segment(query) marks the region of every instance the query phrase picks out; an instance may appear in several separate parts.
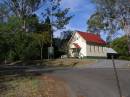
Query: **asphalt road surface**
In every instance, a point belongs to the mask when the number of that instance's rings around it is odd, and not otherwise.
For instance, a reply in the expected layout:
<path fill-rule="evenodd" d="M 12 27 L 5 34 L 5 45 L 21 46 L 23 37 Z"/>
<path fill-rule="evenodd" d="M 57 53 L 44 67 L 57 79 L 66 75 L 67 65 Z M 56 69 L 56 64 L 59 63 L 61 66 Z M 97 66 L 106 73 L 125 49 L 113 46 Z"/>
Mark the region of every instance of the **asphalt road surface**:
<path fill-rule="evenodd" d="M 117 85 L 114 74 L 112 66 L 112 64 L 111 60 L 105 61 L 107 60 L 100 60 L 95 64 L 84 66 L 86 65 L 76 68 L 72 68 L 64 70 L 59 70 L 52 73 L 52 75 L 58 76 L 59 77 L 65 80 L 70 86 L 72 90 L 76 93 L 77 97 L 79 96 L 88 97 L 120 97 L 118 91 Z M 118 69 L 117 69 L 120 82 L 122 93 L 123 95 L 121 96 L 126 97 L 130 97 L 130 76 L 129 61 L 116 61 L 116 66 L 117 64 Z"/>

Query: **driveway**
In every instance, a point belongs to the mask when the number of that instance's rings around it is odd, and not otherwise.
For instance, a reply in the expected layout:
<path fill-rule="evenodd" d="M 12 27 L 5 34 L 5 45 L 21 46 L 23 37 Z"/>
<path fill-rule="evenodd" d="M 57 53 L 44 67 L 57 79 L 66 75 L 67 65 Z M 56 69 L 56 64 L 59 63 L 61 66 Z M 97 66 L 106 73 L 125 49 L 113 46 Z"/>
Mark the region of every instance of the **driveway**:
<path fill-rule="evenodd" d="M 52 75 L 58 76 L 59 77 L 63 79 L 70 85 L 71 89 L 75 92 L 77 96 L 90 97 L 119 97 L 119 95 L 115 78 L 112 66 L 112 64 L 111 60 L 99 60 L 98 59 L 97 64 L 88 65 L 84 65 L 79 68 L 79 67 L 67 69 L 65 70 L 59 70 L 52 73 Z M 130 97 L 130 70 L 128 65 L 130 62 L 128 61 L 122 61 L 116 60 L 116 62 L 118 69 L 117 68 L 121 87 L 122 93 L 124 97 Z"/>
<path fill-rule="evenodd" d="M 106 59 L 100 59 L 98 60 L 97 60 L 96 64 L 85 65 L 85 64 L 77 66 L 77 67 L 82 68 L 113 68 L 112 60 Z M 116 65 L 116 68 L 128 68 L 126 69 L 130 68 L 130 61 L 120 60 L 114 60 Z"/>

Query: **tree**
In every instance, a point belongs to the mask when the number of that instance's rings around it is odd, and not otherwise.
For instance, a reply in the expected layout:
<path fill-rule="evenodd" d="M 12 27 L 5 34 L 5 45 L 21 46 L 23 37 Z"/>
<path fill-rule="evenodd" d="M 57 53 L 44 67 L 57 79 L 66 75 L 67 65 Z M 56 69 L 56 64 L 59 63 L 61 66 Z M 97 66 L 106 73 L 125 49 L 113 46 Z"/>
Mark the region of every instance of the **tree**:
<path fill-rule="evenodd" d="M 7 57 L 10 49 L 10 41 L 7 40 L 11 40 L 10 39 L 9 35 L 8 35 L 4 33 L 0 33 L 0 54 L 1 52 L 0 57 L 0 61 L 2 61 L 6 60 Z"/>
<path fill-rule="evenodd" d="M 98 34 L 100 34 L 101 30 L 103 30 L 103 29 L 105 25 L 102 21 L 102 17 L 100 13 L 97 12 L 93 14 L 87 22 L 88 26 L 88 31 Z"/>
<path fill-rule="evenodd" d="M 120 58 L 125 59 L 129 59 L 130 61 L 130 58 L 128 52 L 128 47 L 126 43 L 127 42 L 127 38 L 128 37 L 124 36 L 120 38 L 118 38 L 113 41 L 112 42 L 111 44 L 112 48 L 116 50 L 120 56 Z"/>
<path fill-rule="evenodd" d="M 13 61 L 19 60 L 32 59 L 34 55 L 35 56 L 39 57 L 40 56 L 42 60 L 44 56 L 43 53 L 44 47 L 48 47 L 52 43 L 51 40 L 52 38 L 53 40 L 52 34 L 53 36 L 53 31 L 55 31 L 59 29 L 64 29 L 65 25 L 67 25 L 72 17 L 73 16 L 68 15 L 69 9 L 67 8 L 62 10 L 62 8 L 60 8 L 60 1 L 62 0 L 3 0 L 2 3 L 0 1 L 0 5 L 1 4 L 4 4 L 8 10 L 7 12 L 4 8 L 5 7 L 0 6 L 0 17 L 5 18 L 5 15 L 9 17 L 8 18 L 6 22 L 0 22 L 0 54 L 1 52 L 0 59 L 6 59 Z M 35 13 L 40 7 L 42 7 L 44 16 L 43 18 L 44 22 L 40 21 L 39 23 L 39 19 Z M 24 33 L 26 32 L 34 32 L 32 33 Z M 53 18 L 53 22 L 51 18 L 51 16 Z M 51 7 L 51 8 L 49 7 L 50 5 Z M 44 8 L 48 7 L 47 8 L 47 9 Z M 31 54 L 30 52 L 31 49 Z"/>
<path fill-rule="evenodd" d="M 25 21 L 29 24 L 26 26 L 28 28 L 28 32 L 37 32 L 37 27 L 39 24 L 39 20 L 37 15 L 36 14 L 32 14 L 34 15 L 29 16 L 27 20 Z"/>
<path fill-rule="evenodd" d="M 129 0 L 93 0 L 93 1 L 96 5 L 97 11 L 94 13 L 94 18 L 95 17 L 100 16 L 101 20 L 100 18 L 101 22 L 100 20 L 99 25 L 104 24 L 103 27 L 99 28 L 101 27 L 98 27 L 98 24 L 95 24 L 94 26 L 90 26 L 93 24 L 90 22 L 89 23 L 90 27 L 93 29 L 95 29 L 95 26 L 101 31 L 103 30 L 108 33 L 108 39 L 106 40 L 111 40 L 111 36 L 116 33 L 119 29 L 123 29 L 124 31 L 125 25 L 128 19 L 126 18 L 130 17 L 130 5 L 129 7 L 130 3 Z M 93 17 L 92 19 L 91 17 L 89 21 L 92 21 L 93 21 Z M 97 13 L 97 12 L 101 14 L 96 14 L 95 13 Z M 94 20 L 96 22 L 97 21 L 96 19 Z"/>
<path fill-rule="evenodd" d="M 34 13 L 35 12 L 42 6 L 43 6 L 43 5 L 45 1 L 46 0 L 4 0 L 4 4 L 6 4 L 9 8 L 10 10 L 11 8 L 11 12 L 21 19 L 23 20 L 23 25 L 22 26 L 23 30 L 27 32 L 29 30 L 25 27 L 28 26 L 27 20 L 31 17 L 29 16 L 32 16 Z"/>
<path fill-rule="evenodd" d="M 9 20 L 5 23 L 0 23 L 0 32 L 3 33 L 7 32 L 10 33 L 14 33 L 20 31 L 21 31 L 22 21 L 22 20 L 15 16 L 11 16 L 7 19 Z"/>
<path fill-rule="evenodd" d="M 23 19 L 24 19 L 29 16 L 31 15 L 41 7 L 42 7 L 45 1 L 46 0 L 4 0 L 4 3 L 9 6 L 9 7 L 14 14 L 19 17 Z"/>
<path fill-rule="evenodd" d="M 61 41 L 60 47 L 62 52 L 66 53 L 67 55 L 68 53 L 68 43 L 71 37 L 72 37 L 73 31 L 69 30 L 68 31 L 64 31 L 62 32 Z"/>
<path fill-rule="evenodd" d="M 0 23 L 2 23 L 6 21 L 9 15 L 9 10 L 7 6 L 5 4 L 1 3 L 0 4 Z"/>
<path fill-rule="evenodd" d="M 48 44 L 50 41 L 50 40 L 48 32 L 43 32 L 41 33 L 34 33 L 33 36 L 40 49 L 40 53 L 41 61 L 43 58 L 43 49 L 44 45 Z"/>
<path fill-rule="evenodd" d="M 47 3 L 47 7 L 44 12 L 44 9 L 42 14 L 44 18 L 45 17 L 46 19 L 46 17 L 50 19 L 51 29 L 52 32 L 51 35 L 53 38 L 53 32 L 59 30 L 60 29 L 64 29 L 65 25 L 67 25 L 72 17 L 73 16 L 68 15 L 69 9 L 70 8 L 62 9 L 61 10 L 60 4 L 61 0 L 48 0 Z"/>

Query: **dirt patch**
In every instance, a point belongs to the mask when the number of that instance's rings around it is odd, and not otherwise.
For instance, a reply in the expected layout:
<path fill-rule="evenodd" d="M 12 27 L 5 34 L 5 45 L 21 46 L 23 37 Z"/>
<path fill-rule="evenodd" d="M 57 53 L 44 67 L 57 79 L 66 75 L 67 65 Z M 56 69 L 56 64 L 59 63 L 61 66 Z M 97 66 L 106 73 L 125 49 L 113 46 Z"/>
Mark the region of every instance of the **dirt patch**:
<path fill-rule="evenodd" d="M 13 77 L 11 80 L 6 80 L 6 78 L 4 82 L 4 78 L 0 83 L 0 97 L 76 97 L 74 93 L 73 93 L 71 89 L 65 81 L 55 76 L 49 75 L 42 75 L 44 76 L 32 77 L 19 77 L 17 78 L 16 76 L 15 80 Z"/>
<path fill-rule="evenodd" d="M 42 85 L 40 86 L 39 91 L 41 91 L 42 95 L 42 97 L 76 97 L 70 88 L 66 83 L 66 82 L 59 78 L 55 77 L 51 75 L 46 75 L 40 78 L 41 82 L 42 80 Z"/>
<path fill-rule="evenodd" d="M 43 67 L 61 67 L 65 66 L 63 67 L 68 66 L 72 66 L 72 67 L 77 65 L 81 65 L 86 64 L 84 65 L 91 64 L 92 64 L 96 62 L 96 60 L 92 59 L 94 60 L 90 59 L 92 60 L 88 59 L 74 59 L 68 58 L 70 59 L 50 59 L 52 60 L 45 59 L 41 60 L 43 61 L 39 60 L 36 60 L 24 61 L 25 62 L 21 61 L 13 62 L 9 64 L 3 65 L 6 66 L 6 65 L 11 67 L 12 66 L 20 66 L 20 67 L 24 66 L 22 67 L 27 66 L 31 66 L 39 68 L 40 66 L 40 68 Z"/>
<path fill-rule="evenodd" d="M 87 64 L 91 64 L 97 62 L 95 60 L 91 60 L 81 59 L 56 59 L 54 60 L 45 60 L 41 63 L 44 65 L 45 64 L 48 66 L 73 66 Z"/>

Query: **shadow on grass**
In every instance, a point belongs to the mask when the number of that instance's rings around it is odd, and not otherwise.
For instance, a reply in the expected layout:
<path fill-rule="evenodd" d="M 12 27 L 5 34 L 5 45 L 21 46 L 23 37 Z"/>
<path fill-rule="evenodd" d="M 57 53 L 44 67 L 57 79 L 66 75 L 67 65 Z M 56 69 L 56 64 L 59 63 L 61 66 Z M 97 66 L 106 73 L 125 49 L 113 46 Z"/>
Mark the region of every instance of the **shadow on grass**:
<path fill-rule="evenodd" d="M 8 64 L 4 65 L 6 64 L 2 65 L 1 63 L 0 68 L 0 94 L 4 93 L 4 92 L 8 91 L 9 88 L 10 90 L 10 85 L 8 83 L 12 81 L 14 81 L 18 79 L 28 79 L 28 78 L 30 79 L 37 78 L 35 77 L 40 76 L 46 73 L 52 73 L 57 70 L 60 70 L 57 68 L 53 69 L 52 67 L 52 69 L 47 67 L 46 64 L 45 64 L 38 62 L 30 62 L 32 61 L 26 62 L 22 62 L 18 61 L 20 62 L 16 62 L 12 64 Z"/>
<path fill-rule="evenodd" d="M 49 73 L 49 74 L 59 70 L 62 70 L 67 69 L 63 67 L 68 67 L 67 65 L 64 65 L 63 61 L 56 61 L 59 62 L 59 65 L 57 66 L 48 65 L 49 62 L 54 61 L 56 60 L 45 60 L 43 61 L 30 61 L 22 62 L 20 61 L 9 64 L 4 64 L 2 65 L 1 63 L 0 68 L 0 93 L 4 91 L 8 91 L 6 90 L 9 89 L 9 85 L 5 84 L 11 81 L 14 81 L 20 78 L 34 78 L 38 76 L 42 76 L 41 75 Z M 71 65 L 69 67 L 72 68 L 70 67 L 75 67 L 78 63 L 76 60 L 75 62 L 71 62 Z M 58 67 L 62 67 L 63 68 L 60 68 Z"/>
<path fill-rule="evenodd" d="M 41 61 L 37 60 L 39 61 L 30 61 L 22 62 L 20 61 L 9 64 L 0 64 L 0 82 L 4 81 L 5 79 L 7 82 L 8 76 L 13 78 L 14 77 L 19 77 L 34 76 L 39 76 L 45 73 L 54 73 L 52 72 L 56 71 L 60 69 L 57 67 L 66 67 L 61 65 L 61 66 L 48 66 L 45 61 Z"/>
<path fill-rule="evenodd" d="M 0 67 L 0 77 L 3 76 L 9 75 L 18 76 L 24 76 L 29 75 L 36 76 L 40 75 L 44 73 L 50 73 L 54 72 L 54 71 L 59 69 L 59 67 L 70 67 L 68 66 L 63 64 L 63 62 L 57 61 L 59 62 L 55 64 L 59 64 L 58 63 L 60 64 L 56 66 L 54 65 L 55 66 L 51 65 L 54 63 L 50 64 L 49 62 L 54 61 L 56 60 L 47 60 L 39 61 L 41 60 L 36 60 L 34 61 L 28 61 L 24 62 L 20 61 L 8 64 L 1 64 Z M 69 66 L 72 67 L 73 67 L 77 65 L 78 63 L 79 62 L 74 62 Z M 53 69 L 54 68 L 56 69 Z"/>

